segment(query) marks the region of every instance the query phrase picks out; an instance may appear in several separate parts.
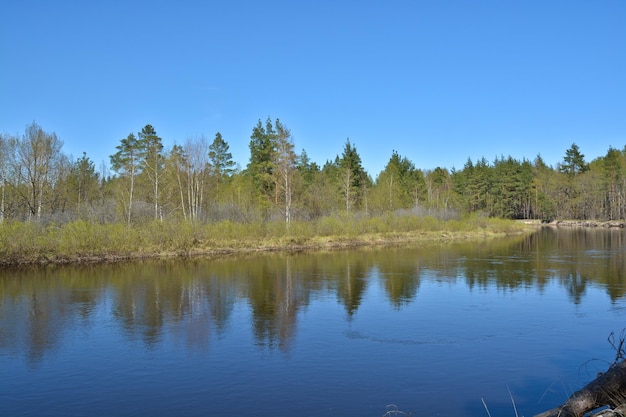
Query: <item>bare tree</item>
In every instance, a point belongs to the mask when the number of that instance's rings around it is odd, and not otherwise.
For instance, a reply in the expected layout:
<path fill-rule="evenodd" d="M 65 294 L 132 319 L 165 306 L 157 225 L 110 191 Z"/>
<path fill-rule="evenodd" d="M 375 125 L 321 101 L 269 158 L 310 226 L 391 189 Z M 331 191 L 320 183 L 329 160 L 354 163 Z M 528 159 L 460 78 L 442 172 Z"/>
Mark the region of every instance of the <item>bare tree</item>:
<path fill-rule="evenodd" d="M 186 156 L 181 145 L 174 145 L 169 155 L 168 162 L 170 168 L 169 170 L 175 177 L 176 186 L 178 187 L 178 192 L 180 199 L 180 206 L 182 210 L 184 219 L 187 220 L 187 212 L 185 198 L 184 196 L 185 190 L 183 183 L 183 178 L 186 173 Z"/>
<path fill-rule="evenodd" d="M 186 161 L 187 193 L 188 211 L 189 215 L 192 220 L 197 220 L 201 213 L 204 197 L 205 190 L 204 190 L 207 179 L 208 171 L 208 165 L 209 145 L 204 135 L 193 139 L 188 139 L 184 146 L 184 153 Z"/>
<path fill-rule="evenodd" d="M 0 224 L 4 221 L 5 217 L 6 197 L 6 190 L 7 178 L 9 159 L 9 146 L 11 139 L 8 135 L 0 134 Z"/>
<path fill-rule="evenodd" d="M 342 174 L 341 178 L 342 182 L 342 191 L 345 201 L 345 205 L 346 211 L 350 212 L 355 202 L 355 195 L 354 190 L 352 185 L 353 181 L 353 173 L 350 167 L 346 167 L 342 169 Z"/>
<path fill-rule="evenodd" d="M 296 156 L 290 130 L 288 129 L 276 119 L 276 147 L 274 155 L 274 166 L 275 164 L 274 174 L 276 177 L 276 189 L 283 201 L 284 207 L 285 221 L 288 226 L 291 221 L 292 204 L 293 194 L 293 178 L 296 172 Z"/>
<path fill-rule="evenodd" d="M 45 187 L 50 184 L 51 179 L 54 173 L 55 163 L 59 160 L 62 143 L 58 138 L 55 133 L 50 134 L 44 131 L 40 126 L 34 122 L 27 126 L 21 141 L 18 142 L 16 148 L 16 161 L 20 168 L 23 176 L 28 184 L 29 191 L 28 195 L 24 195 L 28 208 L 28 218 L 31 219 L 34 215 L 38 220 L 41 218 L 44 192 Z"/>

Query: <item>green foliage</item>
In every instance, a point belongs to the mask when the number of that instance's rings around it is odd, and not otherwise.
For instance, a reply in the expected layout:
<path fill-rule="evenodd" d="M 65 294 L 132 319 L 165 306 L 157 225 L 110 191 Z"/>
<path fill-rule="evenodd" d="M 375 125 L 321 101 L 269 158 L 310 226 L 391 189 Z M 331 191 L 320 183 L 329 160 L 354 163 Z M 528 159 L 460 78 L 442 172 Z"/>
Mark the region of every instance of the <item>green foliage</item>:
<path fill-rule="evenodd" d="M 339 182 L 341 186 L 341 191 L 345 204 L 346 211 L 350 211 L 355 207 L 361 207 L 363 203 L 367 190 L 370 185 L 368 176 L 362 165 L 361 159 L 355 146 L 347 139 L 341 158 L 337 159 L 336 164 L 338 168 Z"/>
<path fill-rule="evenodd" d="M 213 142 L 209 147 L 209 151 L 208 155 L 213 172 L 217 179 L 218 183 L 222 181 L 224 177 L 230 177 L 235 171 L 236 164 L 232 159 L 232 155 L 229 151 L 229 145 L 222 137 L 221 133 L 217 131 Z"/>
<path fill-rule="evenodd" d="M 273 179 L 274 167 L 274 155 L 276 151 L 276 147 L 277 133 L 270 118 L 268 117 L 264 127 L 260 119 L 254 128 L 250 138 L 250 160 L 247 167 L 247 172 L 254 180 L 255 184 L 262 193 L 267 196 L 271 196 L 274 190 L 274 183 Z M 280 123 L 277 119 L 276 124 Z"/>
<path fill-rule="evenodd" d="M 0 258 L 5 262 L 12 262 L 23 257 L 33 257 L 36 253 L 35 247 L 33 243 L 37 240 L 38 233 L 37 232 L 38 225 L 30 222 L 5 221 L 0 224 Z M 45 248 L 38 248 L 37 250 L 45 250 Z"/>
<path fill-rule="evenodd" d="M 117 172 L 128 180 L 128 188 L 126 214 L 127 221 L 130 225 L 131 220 L 133 205 L 135 178 L 139 171 L 141 160 L 140 144 L 135 135 L 131 133 L 124 139 L 122 139 L 117 147 L 118 151 L 110 157 L 111 165 L 112 169 Z"/>
<path fill-rule="evenodd" d="M 626 158 L 624 153 L 610 147 L 600 166 L 597 171 L 601 171 L 603 179 L 602 181 L 605 192 L 605 212 L 609 220 L 624 219 L 626 212 L 626 208 L 623 203 L 626 196 L 625 182 L 626 174 Z"/>
<path fill-rule="evenodd" d="M 140 155 L 140 159 L 142 166 L 142 171 L 147 177 L 150 187 L 149 199 L 151 199 L 154 206 L 154 219 L 159 218 L 160 204 L 160 193 L 161 189 L 160 184 L 162 180 L 165 163 L 162 140 L 157 134 L 153 126 L 147 124 L 138 135 L 138 143 Z"/>
<path fill-rule="evenodd" d="M 76 161 L 60 153 L 61 141 L 34 123 L 27 127 L 22 137 L 0 135 L 0 220 L 4 240 L 0 252 L 12 259 L 58 256 L 113 256 L 141 251 L 156 253 L 187 253 L 216 246 L 282 244 L 320 238 L 362 239 L 363 235 L 424 232 L 488 230 L 494 227 L 495 219 L 600 219 L 621 220 L 626 217 L 626 150 L 610 148 L 606 155 L 588 163 L 576 143 L 567 149 L 562 163 L 555 168 L 548 166 L 539 155 L 533 162 L 502 156 L 489 163 L 484 157 L 474 162 L 470 158 L 461 170 L 440 167 L 424 172 L 394 150 L 386 166 L 373 182 L 364 167 L 355 145 L 348 138 L 341 153 L 321 166 L 310 160 L 305 150 L 297 156 L 290 130 L 277 119 L 268 118 L 263 124 L 260 119 L 250 135 L 250 159 L 245 172 L 237 171 L 227 144 L 218 131 L 211 145 L 202 137 L 165 150 L 153 126 L 147 124 L 136 136 L 132 132 L 120 142 L 110 160 L 115 176 L 109 176 L 105 167 L 99 172 L 85 153 Z M 34 222 L 21 230 L 19 221 Z"/>
<path fill-rule="evenodd" d="M 140 151 L 139 153 L 140 146 L 139 142 L 133 133 L 131 133 L 125 138 L 121 139 L 120 144 L 116 148 L 118 151 L 114 154 L 110 156 L 111 168 L 121 175 L 134 175 L 137 169 L 140 156 Z"/>
<path fill-rule="evenodd" d="M 318 220 L 316 225 L 317 233 L 321 236 L 325 236 L 338 235 L 343 230 L 344 224 L 340 219 L 334 216 L 329 216 Z"/>
<path fill-rule="evenodd" d="M 76 201 L 79 206 L 88 202 L 96 200 L 99 196 L 99 184 L 100 180 L 99 176 L 96 172 L 94 163 L 87 156 L 84 151 L 82 157 L 74 162 L 70 170 L 70 186 L 75 192 Z"/>
<path fill-rule="evenodd" d="M 433 208 L 446 210 L 453 207 L 457 195 L 454 190 L 453 183 L 453 178 L 448 170 L 437 166 L 435 169 L 425 174 L 425 181 L 427 193 L 426 198 L 426 206 Z"/>
<path fill-rule="evenodd" d="M 413 163 L 405 157 L 402 157 L 394 150 L 390 159 L 385 168 L 379 175 L 376 181 L 376 185 L 372 194 L 372 199 L 374 203 L 374 208 L 379 212 L 393 212 L 399 209 L 407 209 L 418 205 L 425 195 L 425 180 L 422 171 L 416 169 Z"/>
<path fill-rule="evenodd" d="M 587 171 L 589 167 L 588 166 L 584 159 L 584 154 L 581 153 L 579 148 L 574 142 L 570 148 L 566 150 L 566 153 L 564 157 L 563 163 L 561 163 L 559 167 L 559 171 L 566 173 L 570 177 Z"/>

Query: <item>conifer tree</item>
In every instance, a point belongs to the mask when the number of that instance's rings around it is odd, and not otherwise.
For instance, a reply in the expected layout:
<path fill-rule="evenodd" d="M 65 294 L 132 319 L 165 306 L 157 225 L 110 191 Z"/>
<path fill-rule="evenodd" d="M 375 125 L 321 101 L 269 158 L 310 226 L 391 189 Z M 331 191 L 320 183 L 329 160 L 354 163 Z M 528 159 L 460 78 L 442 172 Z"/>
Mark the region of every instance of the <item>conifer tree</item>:
<path fill-rule="evenodd" d="M 145 169 L 143 170 L 151 180 L 153 193 L 152 197 L 154 201 L 154 219 L 160 218 L 160 197 L 159 193 L 161 176 L 164 169 L 164 161 L 162 140 L 157 134 L 153 126 L 147 124 L 139 134 L 138 144 L 141 155 L 141 160 Z"/>
<path fill-rule="evenodd" d="M 274 165 L 276 146 L 277 133 L 270 118 L 268 117 L 264 126 L 259 118 L 257 125 L 253 129 L 249 146 L 250 150 L 250 160 L 247 167 L 247 174 L 251 176 L 257 188 L 261 193 L 270 198 L 274 193 L 275 188 L 274 173 Z"/>
<path fill-rule="evenodd" d="M 342 194 L 345 200 L 345 205 L 346 211 L 350 211 L 359 200 L 360 193 L 364 193 L 367 185 L 367 176 L 365 171 L 362 166 L 361 158 L 357 151 L 356 147 L 352 145 L 348 137 L 342 155 L 338 162 L 340 170 L 342 189 Z"/>
<path fill-rule="evenodd" d="M 588 170 L 588 166 L 584 159 L 584 154 L 581 153 L 579 148 L 574 142 L 570 148 L 566 150 L 566 154 L 562 163 L 559 168 L 560 171 L 572 176 L 582 173 Z"/>
<path fill-rule="evenodd" d="M 235 172 L 235 163 L 232 159 L 232 155 L 229 151 L 229 145 L 222 137 L 221 133 L 217 132 L 211 145 L 209 145 L 209 159 L 212 172 L 216 179 L 217 188 L 216 190 L 219 194 L 219 185 L 223 182 L 224 178 L 229 177 Z"/>
<path fill-rule="evenodd" d="M 70 168 L 70 179 L 69 184 L 71 184 L 76 194 L 76 203 L 79 210 L 83 204 L 88 202 L 94 198 L 98 188 L 99 182 L 99 174 L 96 172 L 94 163 L 88 158 L 86 153 L 84 151 L 82 157 L 75 161 Z"/>
<path fill-rule="evenodd" d="M 129 194 L 126 219 L 128 224 L 130 225 L 133 202 L 135 179 L 140 170 L 140 145 L 137 139 L 133 133 L 130 133 L 127 137 L 121 140 L 119 145 L 115 148 L 119 150 L 115 154 L 110 156 L 111 166 L 113 170 L 123 176 L 128 177 L 129 183 Z"/>

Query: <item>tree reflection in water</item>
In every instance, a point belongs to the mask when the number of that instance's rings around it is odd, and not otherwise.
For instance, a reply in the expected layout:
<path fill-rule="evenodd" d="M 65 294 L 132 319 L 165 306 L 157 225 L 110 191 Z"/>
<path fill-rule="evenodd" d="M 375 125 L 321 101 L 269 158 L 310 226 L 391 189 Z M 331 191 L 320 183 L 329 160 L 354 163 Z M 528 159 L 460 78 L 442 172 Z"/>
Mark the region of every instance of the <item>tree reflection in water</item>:
<path fill-rule="evenodd" d="M 603 287 L 613 302 L 625 296 L 625 233 L 620 230 L 575 229 L 545 229 L 533 235 L 492 241 L 409 247 L 380 248 L 304 254 L 271 254 L 233 258 L 142 261 L 114 264 L 5 270 L 0 280 L 0 351 L 25 353 L 31 363 L 38 364 L 47 351 L 54 350 L 63 340 L 65 329 L 97 326 L 97 314 L 108 315 L 129 341 L 140 341 L 149 349 L 154 349 L 166 337 L 175 338 L 185 345 L 200 350 L 208 350 L 211 338 L 228 330 L 237 303 L 250 307 L 252 335 L 258 347 L 288 351 L 295 336 L 299 313 L 307 308 L 312 299 L 332 295 L 344 307 L 347 321 L 355 315 L 369 286 L 379 282 L 390 305 L 399 310 L 418 299 L 421 282 L 429 280 L 476 288 L 495 286 L 504 292 L 536 287 L 540 292 L 548 283 L 558 282 L 574 304 L 583 303 L 589 283 Z"/>

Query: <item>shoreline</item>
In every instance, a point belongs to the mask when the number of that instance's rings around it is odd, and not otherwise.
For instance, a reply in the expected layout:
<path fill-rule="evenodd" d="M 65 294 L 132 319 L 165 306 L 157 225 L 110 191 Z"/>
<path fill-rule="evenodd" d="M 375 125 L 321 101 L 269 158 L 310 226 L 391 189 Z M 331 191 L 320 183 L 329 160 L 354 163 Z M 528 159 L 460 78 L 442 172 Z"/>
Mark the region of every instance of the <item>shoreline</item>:
<path fill-rule="evenodd" d="M 389 247 L 416 244 L 441 244 L 465 241 L 480 241 L 526 234 L 537 230 L 537 224 L 525 224 L 525 226 L 513 231 L 474 230 L 468 231 L 450 231 L 446 230 L 434 231 L 393 232 L 372 233 L 355 236 L 317 236 L 305 238 L 289 237 L 262 239 L 244 239 L 211 245 L 206 242 L 198 242 L 194 247 L 183 250 L 140 250 L 123 253 L 100 253 L 65 255 L 51 253 L 16 257 L 12 259 L 0 259 L 0 268 L 17 268 L 33 266 L 68 265 L 85 265 L 122 262 L 146 259 L 160 259 L 232 256 L 265 253 L 295 253 L 342 250 L 372 247 Z"/>
<path fill-rule="evenodd" d="M 605 221 L 583 220 L 558 220 L 547 223 L 544 223 L 543 226 L 556 227 L 573 227 L 594 228 L 598 227 L 607 228 L 624 228 L 626 224 L 624 221 Z"/>

